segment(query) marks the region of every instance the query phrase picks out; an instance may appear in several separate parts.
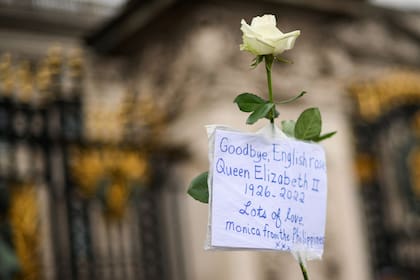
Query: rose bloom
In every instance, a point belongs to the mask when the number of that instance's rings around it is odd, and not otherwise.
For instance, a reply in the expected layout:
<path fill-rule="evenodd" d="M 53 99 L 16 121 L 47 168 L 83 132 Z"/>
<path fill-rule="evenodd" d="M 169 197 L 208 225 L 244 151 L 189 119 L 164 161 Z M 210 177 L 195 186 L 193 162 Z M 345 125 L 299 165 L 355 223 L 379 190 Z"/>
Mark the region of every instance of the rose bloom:
<path fill-rule="evenodd" d="M 243 44 L 240 45 L 240 49 L 251 53 L 255 55 L 267 55 L 271 54 L 276 56 L 287 50 L 289 50 L 293 48 L 296 38 L 300 35 L 300 31 L 298 30 L 287 33 L 282 33 L 276 26 L 276 19 L 274 15 L 263 15 L 263 16 L 254 17 L 249 26 L 243 18 L 241 21 L 241 30 L 243 33 Z"/>

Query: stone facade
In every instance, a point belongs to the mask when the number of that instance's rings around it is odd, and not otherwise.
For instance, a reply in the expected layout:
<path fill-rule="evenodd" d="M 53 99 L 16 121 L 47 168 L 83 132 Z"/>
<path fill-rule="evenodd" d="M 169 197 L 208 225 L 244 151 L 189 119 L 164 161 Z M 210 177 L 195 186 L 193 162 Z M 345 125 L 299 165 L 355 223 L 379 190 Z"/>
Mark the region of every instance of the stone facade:
<path fill-rule="evenodd" d="M 173 166 L 171 172 L 175 186 L 164 195 L 162 202 L 175 199 L 180 206 L 180 239 L 170 238 L 171 242 L 182 244 L 182 262 L 174 259 L 173 263 L 185 266 L 185 279 L 242 279 L 300 279 L 300 271 L 292 256 L 284 253 L 207 251 L 203 249 L 207 226 L 208 206 L 197 202 L 186 195 L 187 186 L 193 177 L 208 168 L 206 124 L 224 124 L 246 131 L 255 131 L 265 123 L 261 120 L 255 127 L 245 126 L 246 114 L 239 112 L 232 100 L 238 93 L 249 92 L 266 95 L 265 74 L 261 66 L 254 70 L 248 68 L 253 57 L 238 50 L 241 42 L 240 20 L 267 13 L 276 14 L 280 28 L 284 31 L 300 29 L 302 33 L 293 50 L 284 54 L 293 64 L 275 64 L 273 71 L 273 86 L 276 98 L 286 99 L 305 89 L 309 94 L 297 102 L 280 108 L 280 119 L 296 119 L 302 109 L 312 106 L 320 107 L 325 131 L 337 130 L 339 134 L 323 143 L 327 154 L 329 187 L 325 253 L 323 260 L 309 263 L 309 271 L 312 279 L 372 279 L 364 218 L 358 193 L 356 174 L 353 167 L 354 151 L 351 112 L 352 101 L 347 89 L 356 83 L 379 77 L 396 69 L 418 69 L 420 65 L 420 14 L 396 12 L 371 7 L 363 3 L 339 3 L 322 1 L 300 5 L 289 3 L 258 4 L 251 2 L 186 2 L 171 6 L 128 38 L 118 39 L 118 46 L 112 51 L 119 56 L 112 57 L 96 54 L 95 50 L 87 49 L 86 109 L 98 107 L 94 100 L 104 99 L 103 106 L 112 109 L 115 104 L 121 104 L 126 91 L 135 91 L 140 99 L 155 99 L 156 113 L 165 115 L 166 123 L 162 138 L 169 144 L 178 144 L 188 148 L 190 152 L 189 161 Z M 0 43 L 0 49 L 5 50 L 24 45 L 18 35 Z M 46 41 L 37 35 L 33 35 L 40 43 L 35 45 L 34 54 L 42 51 Z M 79 45 L 78 39 L 53 37 L 54 41 Z M 175 225 L 168 221 L 166 226 L 169 237 Z"/>
<path fill-rule="evenodd" d="M 371 279 L 370 262 L 361 204 L 358 194 L 356 174 L 353 167 L 354 147 L 351 114 L 352 101 L 347 90 L 353 84 L 375 78 L 395 69 L 414 69 L 419 67 L 420 61 L 418 14 L 396 13 L 358 3 L 343 5 L 330 5 L 321 2 L 303 6 L 282 4 L 222 3 L 217 2 L 179 5 L 165 12 L 155 21 L 145 27 L 129 40 L 122 41 L 116 52 L 131 56 L 125 67 L 133 87 L 142 95 L 154 97 L 161 104 L 160 111 L 173 110 L 177 112 L 168 124 L 166 140 L 186 145 L 191 150 L 191 159 L 184 164 L 175 166 L 174 173 L 183 188 L 177 189 L 177 196 L 182 206 L 182 233 L 187 269 L 187 279 L 299 279 L 300 270 L 290 254 L 276 253 L 240 252 L 207 252 L 203 250 L 207 226 L 208 207 L 193 200 L 184 194 L 192 177 L 208 168 L 207 151 L 207 139 L 204 128 L 205 124 L 223 124 L 247 131 L 254 131 L 263 124 L 262 120 L 254 127 L 245 126 L 246 115 L 239 112 L 232 100 L 238 93 L 247 92 L 266 94 L 265 74 L 261 66 L 255 70 L 250 70 L 249 64 L 252 58 L 249 54 L 240 52 L 241 33 L 239 29 L 241 19 L 250 20 L 253 16 L 268 13 L 277 14 L 279 28 L 286 32 L 299 29 L 303 32 L 292 51 L 285 53 L 286 58 L 294 62 L 290 65 L 274 65 L 273 76 L 275 96 L 280 99 L 290 97 L 305 89 L 309 94 L 294 104 L 280 107 L 281 119 L 296 119 L 301 110 L 310 106 L 320 106 L 323 117 L 325 131 L 337 130 L 338 134 L 323 144 L 327 152 L 329 187 L 325 254 L 323 260 L 309 263 L 309 271 L 314 279 Z"/>

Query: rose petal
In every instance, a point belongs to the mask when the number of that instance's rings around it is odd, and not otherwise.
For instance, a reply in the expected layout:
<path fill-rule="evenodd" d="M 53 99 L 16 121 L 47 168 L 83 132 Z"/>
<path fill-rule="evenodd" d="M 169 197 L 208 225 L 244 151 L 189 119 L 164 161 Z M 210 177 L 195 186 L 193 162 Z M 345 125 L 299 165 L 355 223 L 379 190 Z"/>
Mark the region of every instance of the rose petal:
<path fill-rule="evenodd" d="M 241 29 L 243 33 L 243 43 L 240 47 L 242 50 L 248 51 L 256 55 L 263 55 L 272 54 L 277 55 L 294 47 L 295 41 L 300 34 L 299 30 L 283 34 L 276 26 L 276 20 L 274 15 L 263 15 L 265 16 L 254 17 L 249 26 L 243 18 L 241 21 Z"/>
<path fill-rule="evenodd" d="M 275 50 L 274 46 L 268 44 L 254 37 L 243 36 L 243 40 L 244 44 L 242 45 L 241 46 L 241 50 L 245 50 L 250 52 L 254 54 L 255 55 L 260 55 L 271 54 Z"/>
<path fill-rule="evenodd" d="M 293 48 L 296 40 L 299 35 L 300 35 L 300 31 L 294 31 L 286 34 L 284 34 L 288 36 L 286 36 L 282 39 L 274 43 L 275 47 L 274 55 L 278 55 L 285 51 L 285 50 L 289 50 Z"/>
<path fill-rule="evenodd" d="M 258 26 L 251 26 L 251 29 L 261 37 L 261 38 L 266 39 L 276 40 L 280 38 L 283 34 L 276 26 L 270 25 L 260 25 Z"/>
<path fill-rule="evenodd" d="M 276 19 L 274 15 L 264 15 L 262 16 L 258 16 L 253 18 L 251 22 L 251 25 L 252 27 L 260 25 L 269 25 L 276 26 Z"/>
<path fill-rule="evenodd" d="M 245 20 L 242 19 L 241 24 L 241 28 L 240 28 L 244 35 L 249 36 L 257 37 L 259 35 L 251 28 L 252 27 L 248 25 Z"/>
<path fill-rule="evenodd" d="M 285 50 L 289 50 L 293 48 L 296 40 L 299 35 L 300 35 L 300 31 L 298 30 L 296 31 L 295 31 L 284 34 L 283 38 L 282 38 L 277 41 L 273 42 L 273 46 L 274 45 L 276 50 L 275 51 L 277 55 Z"/>

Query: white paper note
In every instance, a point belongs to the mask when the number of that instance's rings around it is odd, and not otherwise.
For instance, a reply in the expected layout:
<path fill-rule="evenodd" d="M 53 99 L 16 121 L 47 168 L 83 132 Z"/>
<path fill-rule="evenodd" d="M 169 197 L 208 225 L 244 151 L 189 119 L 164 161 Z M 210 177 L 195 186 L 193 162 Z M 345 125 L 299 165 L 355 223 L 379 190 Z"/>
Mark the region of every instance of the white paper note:
<path fill-rule="evenodd" d="M 209 244 L 211 248 L 279 250 L 297 252 L 306 252 L 312 258 L 321 258 L 323 252 L 326 211 L 327 183 L 325 155 L 323 148 L 319 145 L 286 138 L 270 138 L 260 134 L 235 132 L 224 129 L 215 129 L 212 135 L 210 145 L 210 175 L 209 179 L 210 193 L 210 209 Z"/>

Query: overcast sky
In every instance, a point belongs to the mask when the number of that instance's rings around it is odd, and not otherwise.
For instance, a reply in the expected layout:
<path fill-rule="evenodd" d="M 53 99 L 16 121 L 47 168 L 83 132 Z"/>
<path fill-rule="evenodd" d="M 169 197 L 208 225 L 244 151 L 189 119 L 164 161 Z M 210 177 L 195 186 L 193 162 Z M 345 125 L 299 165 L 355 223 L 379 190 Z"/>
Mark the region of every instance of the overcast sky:
<path fill-rule="evenodd" d="M 420 10 L 420 0 L 371 0 L 372 3 L 376 4 L 383 5 L 405 9 Z"/>

